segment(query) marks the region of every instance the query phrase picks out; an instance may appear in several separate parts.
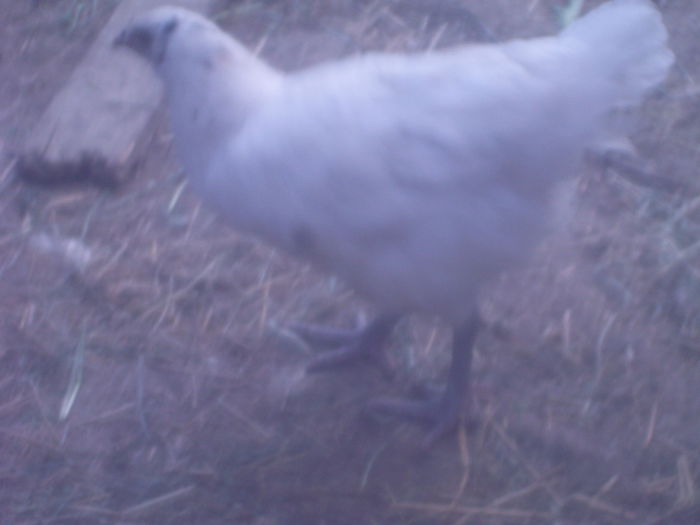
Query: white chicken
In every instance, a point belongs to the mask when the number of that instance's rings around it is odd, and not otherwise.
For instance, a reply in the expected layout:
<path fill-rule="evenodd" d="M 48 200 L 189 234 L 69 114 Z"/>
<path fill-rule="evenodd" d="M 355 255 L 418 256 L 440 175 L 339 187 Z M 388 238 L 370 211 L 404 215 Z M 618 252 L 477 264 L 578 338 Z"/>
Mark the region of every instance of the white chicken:
<path fill-rule="evenodd" d="M 321 355 L 310 367 L 316 369 L 367 355 L 381 356 L 381 347 L 399 317 L 411 311 L 440 315 L 454 326 L 452 361 L 446 389 L 435 399 L 420 401 L 379 401 L 376 409 L 429 418 L 434 423 L 429 442 L 453 428 L 467 407 L 472 346 L 478 330 L 477 293 L 484 284 L 527 257 L 546 229 L 556 184 L 572 175 L 583 150 L 605 130 L 611 110 L 640 103 L 644 94 L 663 81 L 673 61 L 661 16 L 650 0 L 611 0 L 570 25 L 557 36 L 484 45 L 471 45 L 423 54 L 367 54 L 288 74 L 273 69 L 204 17 L 181 8 L 158 8 L 133 21 L 115 40 L 149 61 L 163 81 L 177 150 L 196 191 L 237 229 L 255 235 L 336 274 L 376 305 L 382 315 L 341 348 Z M 301 330 L 309 338 L 319 333 Z"/>

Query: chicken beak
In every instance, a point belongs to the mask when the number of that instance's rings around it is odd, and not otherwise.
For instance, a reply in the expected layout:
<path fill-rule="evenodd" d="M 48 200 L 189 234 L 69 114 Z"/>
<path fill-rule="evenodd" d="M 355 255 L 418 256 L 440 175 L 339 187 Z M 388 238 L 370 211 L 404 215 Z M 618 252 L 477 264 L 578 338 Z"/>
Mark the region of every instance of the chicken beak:
<path fill-rule="evenodd" d="M 112 47 L 116 48 L 121 47 L 128 46 L 130 38 L 130 33 L 129 29 L 123 29 L 112 42 Z"/>

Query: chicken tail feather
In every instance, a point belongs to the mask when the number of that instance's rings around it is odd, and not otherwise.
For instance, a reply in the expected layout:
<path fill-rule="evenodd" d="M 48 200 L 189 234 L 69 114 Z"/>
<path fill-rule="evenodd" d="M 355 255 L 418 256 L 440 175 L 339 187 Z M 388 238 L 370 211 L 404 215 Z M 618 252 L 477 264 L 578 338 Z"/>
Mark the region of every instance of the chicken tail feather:
<path fill-rule="evenodd" d="M 561 37 L 579 40 L 585 44 L 589 44 L 598 70 L 614 79 L 618 90 L 616 106 L 629 106 L 639 104 L 646 93 L 664 80 L 674 60 L 674 56 L 667 44 L 668 35 L 660 13 L 650 0 L 614 0 L 600 6 L 574 22 L 562 32 Z"/>

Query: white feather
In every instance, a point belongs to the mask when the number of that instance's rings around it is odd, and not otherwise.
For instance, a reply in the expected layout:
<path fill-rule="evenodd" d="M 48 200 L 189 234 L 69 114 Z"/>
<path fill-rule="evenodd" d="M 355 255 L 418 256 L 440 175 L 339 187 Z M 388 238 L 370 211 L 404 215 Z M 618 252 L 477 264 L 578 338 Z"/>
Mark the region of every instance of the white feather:
<path fill-rule="evenodd" d="M 287 76 L 271 69 L 211 23 L 192 13 L 177 11 L 180 21 L 158 70 L 165 82 L 177 147 L 194 185 L 206 202 L 218 209 L 233 225 L 337 273 L 386 312 L 427 311 L 459 323 L 472 312 L 479 287 L 526 256 L 544 232 L 556 183 L 572 174 L 582 151 L 604 129 L 608 113 L 622 104 L 638 103 L 643 94 L 663 80 L 674 58 L 666 45 L 666 32 L 656 8 L 648 0 L 613 0 L 573 23 L 558 36 L 485 45 L 466 46 L 431 54 L 403 55 L 375 54 L 333 62 Z"/>

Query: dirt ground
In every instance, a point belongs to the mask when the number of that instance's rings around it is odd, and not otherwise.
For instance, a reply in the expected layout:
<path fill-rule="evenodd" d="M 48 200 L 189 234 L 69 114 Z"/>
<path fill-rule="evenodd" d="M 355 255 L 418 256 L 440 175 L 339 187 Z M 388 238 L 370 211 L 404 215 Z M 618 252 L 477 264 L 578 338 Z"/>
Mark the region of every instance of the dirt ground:
<path fill-rule="evenodd" d="M 659 0 L 678 61 L 669 80 L 645 105 L 633 138 L 642 160 L 629 171 L 589 162 L 577 182 L 569 214 L 526 267 L 510 273 L 483 294 L 483 314 L 492 327 L 479 338 L 475 360 L 477 425 L 441 441 L 427 454 L 419 449 L 425 429 L 405 422 L 370 416 L 363 407 L 375 396 L 406 393 L 416 384 L 443 379 L 450 343 L 444 326 L 427 318 L 402 322 L 389 350 L 398 374 L 391 381 L 367 365 L 324 374 L 304 374 L 312 351 L 284 331 L 285 322 L 301 321 L 353 326 L 373 311 L 335 280 L 233 232 L 211 215 L 184 186 L 184 175 L 173 157 L 167 121 L 159 114 L 139 142 L 135 175 L 115 192 L 81 185 L 51 188 L 12 181 L 15 158 L 54 93 L 61 87 L 116 3 L 108 0 L 0 1 L 0 439 L 0 522 L 11 524 L 253 524 L 257 525 L 356 524 L 595 524 L 688 525 L 700 523 L 700 184 L 696 181 L 700 155 L 700 3 L 694 0 Z M 557 30 L 559 0 L 309 0 L 217 1 L 216 20 L 276 66 L 286 70 L 373 49 L 403 51 L 548 33 Z"/>

